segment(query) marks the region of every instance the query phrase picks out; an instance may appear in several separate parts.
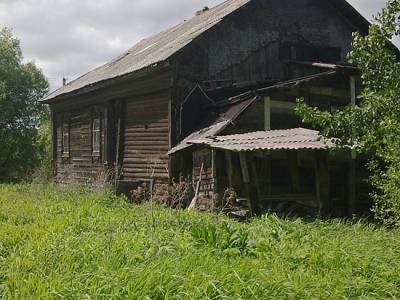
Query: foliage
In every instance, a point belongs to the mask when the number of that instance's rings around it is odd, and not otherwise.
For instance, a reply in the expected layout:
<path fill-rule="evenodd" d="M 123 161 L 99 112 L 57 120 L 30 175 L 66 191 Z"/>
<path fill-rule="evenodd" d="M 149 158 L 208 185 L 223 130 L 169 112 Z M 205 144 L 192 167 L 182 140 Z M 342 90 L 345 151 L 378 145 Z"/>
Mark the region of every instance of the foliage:
<path fill-rule="evenodd" d="M 33 62 L 24 63 L 22 54 L 18 40 L 13 37 L 9 29 L 5 28 L 0 30 L 0 181 L 10 181 L 20 179 L 37 166 L 42 154 L 37 155 L 37 147 L 40 140 L 38 136 L 38 128 L 47 116 L 48 112 L 46 107 L 38 103 L 38 100 L 46 94 L 48 87 L 47 81 L 40 70 L 35 66 Z"/>
<path fill-rule="evenodd" d="M 363 91 L 355 108 L 350 106 L 340 109 L 333 113 L 320 111 L 315 108 L 310 107 L 300 102 L 297 108 L 298 113 L 302 116 L 305 122 L 312 124 L 322 131 L 323 136 L 337 138 L 338 146 L 351 145 L 359 152 L 368 154 L 372 158 L 370 164 L 373 175 L 371 181 L 376 190 L 373 196 L 376 204 L 374 210 L 377 218 L 389 225 L 400 225 L 400 138 L 400 77 L 400 68 L 399 55 L 390 49 L 387 41 L 400 34 L 400 0 L 390 0 L 371 26 L 369 34 L 365 36 L 355 32 L 354 37 L 353 49 L 349 56 L 352 61 L 357 64 L 361 71 L 363 84 Z"/>
<path fill-rule="evenodd" d="M 273 215 L 266 215 L 246 223 L 240 223 L 218 215 L 155 207 L 153 213 L 150 204 L 130 205 L 125 200 L 103 192 L 93 193 L 83 189 L 70 189 L 48 185 L 1 185 L 0 190 L 0 299 L 49 299 L 56 298 L 79 299 L 236 299 L 395 299 L 400 297 L 400 236 L 398 230 L 391 231 L 360 221 L 280 219 Z"/>
<path fill-rule="evenodd" d="M 27 178 L 36 183 L 47 183 L 52 181 L 53 177 L 52 163 L 51 158 L 52 148 L 51 125 L 50 117 L 42 118 L 41 124 L 38 128 L 37 133 L 37 138 L 34 145 L 35 151 L 35 155 L 37 159 L 37 165 L 32 174 L 31 178 Z"/>

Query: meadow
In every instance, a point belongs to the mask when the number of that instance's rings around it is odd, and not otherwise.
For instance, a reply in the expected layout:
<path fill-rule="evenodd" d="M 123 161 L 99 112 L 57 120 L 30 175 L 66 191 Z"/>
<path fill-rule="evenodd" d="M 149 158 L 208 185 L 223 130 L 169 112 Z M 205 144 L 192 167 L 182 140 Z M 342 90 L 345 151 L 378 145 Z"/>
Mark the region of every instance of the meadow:
<path fill-rule="evenodd" d="M 389 230 L 362 220 L 333 220 L 293 218 L 283 219 L 271 214 L 258 217 L 246 223 L 240 223 L 217 214 L 174 210 L 148 204 L 134 205 L 107 192 L 56 187 L 51 185 L 0 185 L 0 299 L 285 299 L 400 299 L 400 231 Z"/>

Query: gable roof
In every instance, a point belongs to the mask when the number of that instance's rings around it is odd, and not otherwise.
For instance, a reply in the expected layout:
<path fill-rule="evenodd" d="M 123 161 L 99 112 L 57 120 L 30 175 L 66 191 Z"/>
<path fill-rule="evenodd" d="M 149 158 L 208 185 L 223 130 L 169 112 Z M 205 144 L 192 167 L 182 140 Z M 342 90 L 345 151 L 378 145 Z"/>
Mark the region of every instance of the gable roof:
<path fill-rule="evenodd" d="M 149 67 L 154 67 L 161 63 L 166 62 L 169 58 L 187 45 L 199 36 L 222 21 L 225 17 L 229 15 L 253 0 L 228 0 L 197 15 L 191 19 L 183 22 L 171 28 L 149 38 L 144 39 L 123 54 L 108 63 L 93 70 L 74 80 L 46 96 L 42 101 L 46 103 L 62 95 L 70 94 L 78 90 L 95 85 L 110 79 L 116 79 Z M 357 27 L 364 33 L 368 31 L 369 23 L 364 17 L 345 0 L 327 0 Z"/>
<path fill-rule="evenodd" d="M 246 4 L 253 0 L 228 0 L 216 6 L 197 15 L 191 19 L 183 22 L 171 28 L 149 38 L 144 39 L 120 56 L 108 63 L 87 73 L 50 94 L 44 98 L 44 101 L 54 98 L 62 94 L 66 94 L 89 85 L 109 79 L 118 77 L 135 72 L 158 63 L 165 61 L 192 41 L 206 31 L 222 21 L 222 19 Z"/>

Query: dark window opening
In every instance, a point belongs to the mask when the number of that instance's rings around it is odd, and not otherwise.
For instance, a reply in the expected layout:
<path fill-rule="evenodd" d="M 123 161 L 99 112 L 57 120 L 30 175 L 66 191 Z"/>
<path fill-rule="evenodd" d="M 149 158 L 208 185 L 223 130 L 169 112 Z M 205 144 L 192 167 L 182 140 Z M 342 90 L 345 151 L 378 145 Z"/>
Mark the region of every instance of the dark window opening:
<path fill-rule="evenodd" d="M 338 98 L 333 96 L 318 95 L 314 94 L 310 94 L 308 97 L 308 104 L 313 107 L 315 107 L 322 111 L 334 112 L 338 109 L 344 107 L 350 103 L 350 100 Z"/>
<path fill-rule="evenodd" d="M 283 59 L 302 61 L 311 62 L 318 62 L 335 63 L 341 60 L 341 49 L 336 47 L 332 47 L 311 45 L 305 45 L 288 43 L 284 43 L 280 45 L 280 58 Z"/>

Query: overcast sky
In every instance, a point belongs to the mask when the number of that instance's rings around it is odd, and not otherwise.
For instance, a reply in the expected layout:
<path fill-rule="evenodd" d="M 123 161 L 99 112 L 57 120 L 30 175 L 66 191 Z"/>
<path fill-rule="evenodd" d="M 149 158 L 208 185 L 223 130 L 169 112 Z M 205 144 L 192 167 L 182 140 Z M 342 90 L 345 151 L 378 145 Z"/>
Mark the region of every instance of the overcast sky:
<path fill-rule="evenodd" d="M 0 0 L 0 26 L 6 26 L 12 28 L 14 33 L 20 40 L 25 59 L 35 61 L 49 79 L 52 89 L 59 87 L 64 76 L 70 80 L 106 62 L 125 51 L 141 39 L 193 16 L 195 11 L 205 6 L 214 6 L 223 0 Z M 385 5 L 385 0 L 349 0 L 366 18 L 370 19 Z"/>

